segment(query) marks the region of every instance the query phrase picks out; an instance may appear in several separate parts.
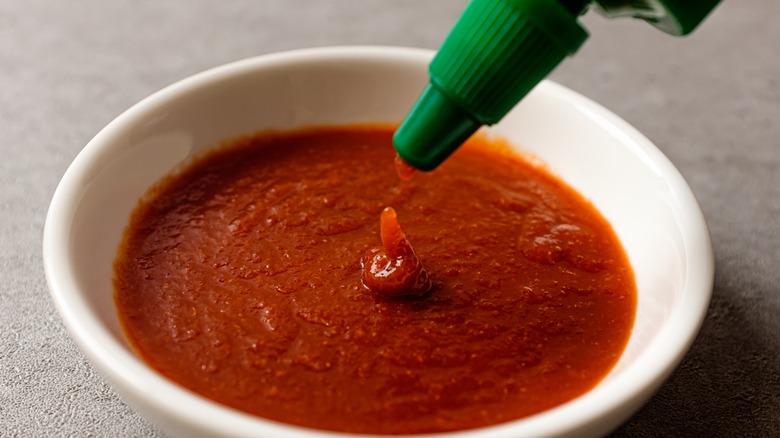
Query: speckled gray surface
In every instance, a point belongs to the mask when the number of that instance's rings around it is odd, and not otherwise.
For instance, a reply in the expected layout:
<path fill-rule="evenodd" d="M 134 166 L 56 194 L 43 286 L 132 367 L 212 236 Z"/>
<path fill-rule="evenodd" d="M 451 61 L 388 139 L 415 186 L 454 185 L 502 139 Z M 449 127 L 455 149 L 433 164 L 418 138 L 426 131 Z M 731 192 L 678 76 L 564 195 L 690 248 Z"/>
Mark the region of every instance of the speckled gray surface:
<path fill-rule="evenodd" d="M 301 0 L 245 1 L 103 1 L 5 0 L 0 3 L 0 231 L 0 436 L 162 436 L 158 430 L 129 409 L 92 369 L 66 333 L 47 293 L 41 261 L 41 236 L 47 207 L 58 181 L 73 158 L 98 130 L 129 106 L 162 87 L 201 70 L 233 60 L 287 49 L 327 45 L 366 44 L 437 47 L 464 4 L 464 0 L 306 1 Z M 605 105 L 644 132 L 677 164 L 699 199 L 711 229 L 717 270 L 713 300 L 701 334 L 679 369 L 648 404 L 613 435 L 617 437 L 694 436 L 780 436 L 780 148 L 780 4 L 775 0 L 726 1 L 694 36 L 682 40 L 668 37 L 641 23 L 609 21 L 591 14 L 584 19 L 593 36 L 579 54 L 554 73 L 553 78 Z"/>

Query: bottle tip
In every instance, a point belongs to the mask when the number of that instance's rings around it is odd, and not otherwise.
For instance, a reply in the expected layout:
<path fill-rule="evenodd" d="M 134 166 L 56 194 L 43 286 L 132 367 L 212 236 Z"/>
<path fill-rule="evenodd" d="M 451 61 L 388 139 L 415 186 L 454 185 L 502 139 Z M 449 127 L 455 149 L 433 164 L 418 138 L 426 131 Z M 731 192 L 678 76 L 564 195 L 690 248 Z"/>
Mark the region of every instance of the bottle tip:
<path fill-rule="evenodd" d="M 429 83 L 409 113 L 394 134 L 393 141 L 396 152 L 408 163 L 418 169 L 426 171 L 431 170 L 437 167 L 476 131 L 483 125 L 433 84 Z"/>

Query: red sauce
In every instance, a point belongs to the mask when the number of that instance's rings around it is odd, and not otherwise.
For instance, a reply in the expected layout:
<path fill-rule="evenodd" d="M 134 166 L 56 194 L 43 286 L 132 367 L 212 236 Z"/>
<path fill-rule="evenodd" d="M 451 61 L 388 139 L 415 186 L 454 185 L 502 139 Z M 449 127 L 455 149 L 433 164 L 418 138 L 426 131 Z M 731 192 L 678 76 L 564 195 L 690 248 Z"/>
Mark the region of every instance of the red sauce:
<path fill-rule="evenodd" d="M 416 169 L 405 161 L 403 159 L 400 155 L 396 154 L 394 161 L 394 165 L 398 176 L 401 180 L 406 181 L 411 180 L 416 172 Z"/>
<path fill-rule="evenodd" d="M 432 285 L 430 278 L 406 237 L 398 221 L 396 211 L 391 207 L 387 207 L 382 212 L 380 226 L 380 232 L 383 248 L 374 248 L 365 254 L 363 261 L 363 282 L 366 287 L 382 295 L 390 297 L 423 295 L 431 289 Z"/>
<path fill-rule="evenodd" d="M 262 134 L 241 139 L 206 156 L 178 174 L 162 181 L 142 200 L 132 216 L 115 264 L 115 300 L 125 332 L 141 357 L 162 374 L 190 390 L 231 407 L 273 420 L 314 428 L 357 433 L 408 434 L 467 429 L 509 421 L 543 411 L 579 396 L 597 384 L 617 361 L 629 337 L 635 313 L 636 291 L 628 260 L 610 226 L 590 204 L 554 176 L 478 138 L 458 151 L 436 171 L 416 174 L 414 179 L 400 182 L 392 165 L 391 128 L 349 127 Z M 366 288 L 361 257 L 378 244 L 376 221 L 386 206 L 393 206 L 403 223 L 404 232 L 391 212 L 382 216 L 381 237 L 387 257 L 414 254 L 410 267 L 424 264 L 432 287 L 422 295 L 389 297 Z"/>

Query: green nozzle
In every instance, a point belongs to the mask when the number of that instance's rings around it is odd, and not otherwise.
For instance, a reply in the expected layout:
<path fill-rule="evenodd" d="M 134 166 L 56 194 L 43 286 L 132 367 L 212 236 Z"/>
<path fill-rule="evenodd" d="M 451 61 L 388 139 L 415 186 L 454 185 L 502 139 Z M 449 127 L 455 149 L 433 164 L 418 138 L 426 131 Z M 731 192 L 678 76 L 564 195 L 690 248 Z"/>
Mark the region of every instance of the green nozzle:
<path fill-rule="evenodd" d="M 567 56 L 573 54 L 587 38 L 587 34 L 577 21 L 577 14 L 554 0 L 473 0 L 467 7 L 430 65 L 430 82 L 411 111 L 396 132 L 393 140 L 396 150 L 405 161 L 421 170 L 433 170 L 481 126 L 495 124 L 523 97 Z"/>
<path fill-rule="evenodd" d="M 408 163 L 417 169 L 426 171 L 434 169 L 481 127 L 482 123 L 476 119 L 458 103 L 443 93 L 441 89 L 429 83 L 408 115 L 405 121 L 396 132 L 393 141 L 400 156 Z"/>
<path fill-rule="evenodd" d="M 398 154 L 411 165 L 422 170 L 433 170 L 482 126 L 496 123 L 567 56 L 574 54 L 587 37 L 587 32 L 577 23 L 577 16 L 587 10 L 592 0 L 471 0 L 430 65 L 430 82 L 395 134 L 393 141 Z M 610 17 L 628 16 L 645 20 L 667 33 L 681 35 L 691 32 L 717 4 L 720 0 L 595 0 L 602 13 Z"/>

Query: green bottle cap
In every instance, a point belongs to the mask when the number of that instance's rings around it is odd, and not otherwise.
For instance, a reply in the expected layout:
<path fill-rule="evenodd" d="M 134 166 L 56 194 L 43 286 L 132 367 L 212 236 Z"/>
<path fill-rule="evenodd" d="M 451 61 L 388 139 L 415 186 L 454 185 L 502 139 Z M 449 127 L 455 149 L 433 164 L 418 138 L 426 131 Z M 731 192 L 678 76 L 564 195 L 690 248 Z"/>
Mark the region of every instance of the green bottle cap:
<path fill-rule="evenodd" d="M 589 34 L 577 23 L 577 16 L 555 0 L 473 0 L 466 8 L 430 65 L 430 82 L 394 135 L 394 145 L 398 154 L 407 162 L 420 170 L 433 170 L 482 125 L 490 125 L 496 123 L 567 56 L 576 52 Z"/>

